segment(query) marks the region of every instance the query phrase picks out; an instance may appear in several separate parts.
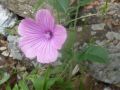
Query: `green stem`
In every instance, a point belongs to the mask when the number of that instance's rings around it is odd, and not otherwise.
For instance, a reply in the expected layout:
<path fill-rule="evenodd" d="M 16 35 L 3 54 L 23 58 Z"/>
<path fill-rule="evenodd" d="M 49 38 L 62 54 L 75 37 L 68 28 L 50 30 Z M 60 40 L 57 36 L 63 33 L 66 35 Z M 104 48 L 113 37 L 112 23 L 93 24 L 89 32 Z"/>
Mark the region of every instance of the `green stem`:
<path fill-rule="evenodd" d="M 48 90 L 46 88 L 47 82 L 49 79 L 51 69 L 50 71 L 50 64 L 47 68 L 47 70 L 45 76 L 44 83 L 43 90 Z"/>
<path fill-rule="evenodd" d="M 81 6 L 78 5 L 76 9 L 76 12 L 74 25 L 74 31 L 76 29 L 77 21 L 79 19 L 75 19 L 78 17 L 79 7 Z M 79 4 L 79 1 L 78 2 Z"/>
<path fill-rule="evenodd" d="M 60 18 L 60 14 L 57 7 L 56 8 L 57 15 L 58 19 L 57 17 L 59 24 L 61 23 Z M 55 8 L 55 4 L 57 3 L 57 0 L 53 0 L 54 2 L 54 6 Z"/>
<path fill-rule="evenodd" d="M 77 20 L 89 17 L 98 15 L 96 14 L 87 14 L 89 15 L 79 17 L 71 20 L 66 23 L 68 24 Z"/>
<path fill-rule="evenodd" d="M 75 58 L 75 51 L 73 55 L 73 56 L 68 62 L 65 66 L 65 68 L 62 72 L 59 77 L 63 77 L 63 76 L 67 71 L 70 66 L 71 64 L 72 66 L 72 63 Z"/>

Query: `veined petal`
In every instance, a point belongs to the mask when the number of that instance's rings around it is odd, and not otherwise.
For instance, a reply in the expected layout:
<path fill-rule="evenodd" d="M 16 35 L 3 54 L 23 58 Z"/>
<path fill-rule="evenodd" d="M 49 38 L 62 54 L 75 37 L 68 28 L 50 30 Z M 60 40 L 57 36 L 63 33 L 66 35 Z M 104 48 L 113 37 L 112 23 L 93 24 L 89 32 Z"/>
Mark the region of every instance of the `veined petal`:
<path fill-rule="evenodd" d="M 43 9 L 39 10 L 36 14 L 36 22 L 39 23 L 40 26 L 46 28 L 43 30 L 53 30 L 55 25 L 54 17 L 53 16 L 49 10 L 47 9 Z"/>
<path fill-rule="evenodd" d="M 29 35 L 31 35 L 36 34 L 34 35 L 38 34 L 41 34 L 42 32 L 42 31 L 39 25 L 37 25 L 37 24 L 34 20 L 30 19 L 25 19 L 23 20 L 22 20 L 18 27 L 18 31 L 19 35 L 24 36 Z"/>
<path fill-rule="evenodd" d="M 38 50 L 37 54 L 37 58 L 38 62 L 43 63 L 51 63 L 57 60 L 58 55 L 58 51 L 53 47 L 51 46 L 50 42 L 46 41 L 47 42 L 42 42 Z"/>
<path fill-rule="evenodd" d="M 53 46 L 54 47 L 57 49 L 61 49 L 67 37 L 67 32 L 64 26 L 60 25 L 56 25 L 54 32 L 54 35 L 51 41 L 51 43 Z"/>
<path fill-rule="evenodd" d="M 30 37 L 21 37 L 19 41 L 19 46 L 24 53 L 26 57 L 30 58 L 31 59 L 35 58 L 37 56 L 36 52 L 38 51 L 37 48 L 39 47 L 40 43 L 40 41 L 43 39 L 36 36 L 32 36 Z"/>

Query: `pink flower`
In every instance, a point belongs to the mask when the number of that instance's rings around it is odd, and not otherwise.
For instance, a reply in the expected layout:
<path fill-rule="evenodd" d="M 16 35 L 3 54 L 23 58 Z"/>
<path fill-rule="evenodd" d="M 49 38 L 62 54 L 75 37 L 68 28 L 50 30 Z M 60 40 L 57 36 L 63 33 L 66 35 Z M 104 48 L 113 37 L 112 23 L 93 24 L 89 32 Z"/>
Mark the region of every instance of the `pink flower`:
<path fill-rule="evenodd" d="M 37 57 L 37 61 L 41 63 L 51 63 L 57 60 L 57 59 L 59 52 L 59 51 L 62 47 L 67 37 L 67 33 L 65 27 L 61 25 L 57 24 L 55 24 L 55 21 L 53 16 L 49 10 L 45 9 L 42 9 L 38 11 L 36 15 L 35 20 L 28 18 L 25 19 L 21 21 L 18 28 L 18 32 L 21 37 L 20 36 L 19 46 L 24 53 L 26 57 L 32 59 L 36 57 Z"/>

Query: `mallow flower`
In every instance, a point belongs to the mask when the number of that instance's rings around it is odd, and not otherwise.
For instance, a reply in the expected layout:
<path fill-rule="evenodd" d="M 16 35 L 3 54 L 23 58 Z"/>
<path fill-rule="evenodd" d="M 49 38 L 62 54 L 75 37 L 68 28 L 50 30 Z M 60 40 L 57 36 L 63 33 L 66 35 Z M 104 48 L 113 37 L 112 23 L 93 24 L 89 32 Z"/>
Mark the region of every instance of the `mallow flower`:
<path fill-rule="evenodd" d="M 62 47 L 67 37 L 67 32 L 65 27 L 61 25 L 57 24 L 56 23 L 53 14 L 49 11 L 51 10 L 45 9 L 40 9 L 36 14 L 35 19 L 27 18 L 22 20 L 19 25 L 18 28 L 18 32 L 20 36 L 19 45 L 19 46 L 21 50 L 25 55 L 28 58 L 33 59 L 37 57 L 37 61 L 44 64 L 47 63 L 51 63 L 57 60 L 59 53 L 59 51 Z"/>

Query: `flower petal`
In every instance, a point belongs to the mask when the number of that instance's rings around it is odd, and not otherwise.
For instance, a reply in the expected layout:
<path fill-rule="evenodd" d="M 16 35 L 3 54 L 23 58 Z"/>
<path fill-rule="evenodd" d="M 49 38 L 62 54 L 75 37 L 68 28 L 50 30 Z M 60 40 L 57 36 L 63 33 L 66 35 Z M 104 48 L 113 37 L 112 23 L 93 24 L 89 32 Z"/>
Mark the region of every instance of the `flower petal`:
<path fill-rule="evenodd" d="M 45 30 L 53 30 L 55 25 L 54 17 L 53 16 L 49 10 L 47 9 L 43 9 L 39 10 L 36 14 L 36 22 L 39 23 L 40 26 L 45 28 Z"/>
<path fill-rule="evenodd" d="M 31 59 L 35 58 L 37 56 L 36 51 L 37 53 L 37 49 L 39 46 L 39 44 L 42 38 L 40 40 L 40 38 L 36 36 L 32 36 L 30 37 L 21 37 L 19 41 L 19 46 L 24 53 L 26 57 L 30 58 Z"/>
<path fill-rule="evenodd" d="M 44 42 L 41 42 L 41 44 L 38 50 L 37 54 L 37 58 L 38 62 L 43 63 L 51 63 L 57 60 L 58 54 L 58 52 L 55 48 L 51 46 L 50 42 L 46 41 L 47 42 L 42 41 Z"/>
<path fill-rule="evenodd" d="M 53 46 L 54 47 L 57 49 L 61 49 L 64 43 L 67 38 L 67 32 L 65 28 L 66 27 L 64 27 L 60 25 L 56 25 L 55 29 L 54 36 L 51 41 L 51 43 Z"/>
<path fill-rule="evenodd" d="M 36 34 L 40 34 L 42 31 L 39 25 L 37 25 L 37 24 L 34 20 L 30 19 L 26 19 L 22 20 L 18 27 L 18 31 L 19 35 L 23 36 Z"/>

